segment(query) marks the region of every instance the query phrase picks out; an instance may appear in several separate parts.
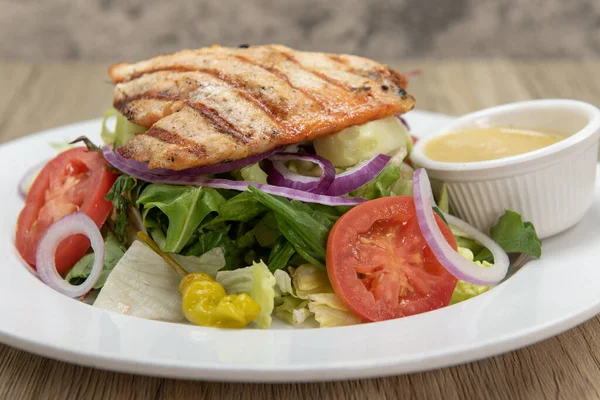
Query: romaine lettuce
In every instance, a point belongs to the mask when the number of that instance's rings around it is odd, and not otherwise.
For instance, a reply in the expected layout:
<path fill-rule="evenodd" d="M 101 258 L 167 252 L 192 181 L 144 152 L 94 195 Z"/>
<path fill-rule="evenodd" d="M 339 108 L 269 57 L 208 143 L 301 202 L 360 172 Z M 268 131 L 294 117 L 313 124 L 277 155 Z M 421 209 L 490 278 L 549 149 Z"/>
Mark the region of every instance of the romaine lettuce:
<path fill-rule="evenodd" d="M 270 327 L 272 318 L 271 317 L 274 307 L 275 291 L 276 279 L 263 261 L 252 264 L 252 266 L 231 271 L 221 271 L 217 273 L 216 278 L 217 282 L 220 283 L 228 294 L 246 293 L 261 306 L 261 311 L 255 321 L 262 330 Z"/>

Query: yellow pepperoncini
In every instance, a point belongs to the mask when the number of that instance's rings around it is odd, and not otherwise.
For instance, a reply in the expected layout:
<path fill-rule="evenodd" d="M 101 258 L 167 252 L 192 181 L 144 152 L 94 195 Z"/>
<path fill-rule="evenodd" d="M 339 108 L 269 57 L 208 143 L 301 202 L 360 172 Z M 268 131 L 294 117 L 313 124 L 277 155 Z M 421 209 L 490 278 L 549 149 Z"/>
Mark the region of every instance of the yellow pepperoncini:
<path fill-rule="evenodd" d="M 189 273 L 172 257 L 161 250 L 151 238 L 142 232 L 138 232 L 138 237 L 147 244 L 169 264 L 182 278 L 179 287 L 179 292 L 182 298 L 182 309 L 187 320 L 197 325 L 224 328 L 241 329 L 256 319 L 261 310 L 261 306 L 247 294 L 227 295 L 223 286 L 203 272 Z"/>
<path fill-rule="evenodd" d="M 182 307 L 186 318 L 191 322 L 197 325 L 225 328 L 242 328 L 254 320 L 260 312 L 261 308 L 250 296 L 244 293 L 236 295 L 227 295 L 223 287 L 208 275 L 200 272 L 187 275 L 183 278 L 179 286 L 179 291 L 182 298 Z"/>

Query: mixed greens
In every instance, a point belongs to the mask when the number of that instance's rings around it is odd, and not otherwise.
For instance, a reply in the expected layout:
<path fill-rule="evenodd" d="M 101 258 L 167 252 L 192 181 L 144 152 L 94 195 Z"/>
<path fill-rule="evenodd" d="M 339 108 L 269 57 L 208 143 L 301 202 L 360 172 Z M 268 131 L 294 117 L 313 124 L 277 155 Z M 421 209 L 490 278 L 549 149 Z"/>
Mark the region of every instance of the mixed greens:
<path fill-rule="evenodd" d="M 273 316 L 292 325 L 329 327 L 361 323 L 366 319 L 350 307 L 348 298 L 339 296 L 339 281 L 331 276 L 330 238 L 334 225 L 351 210 L 376 200 L 398 196 L 404 199 L 413 196 L 414 171 L 407 158 L 413 143 L 408 130 L 396 117 L 349 128 L 337 134 L 283 150 L 272 157 L 262 156 L 233 169 L 216 169 L 212 174 L 174 179 L 160 171 L 112 168 L 118 175 L 104 198 L 112 204 L 112 211 L 104 227 L 104 250 L 101 275 L 92 288 L 98 292 L 94 306 L 144 318 L 172 321 L 190 321 L 208 326 L 241 327 L 252 321 L 258 328 L 269 328 Z M 508 210 L 489 231 L 491 239 L 507 253 L 522 253 L 536 258 L 541 256 L 541 244 L 531 223 L 523 221 L 518 213 Z M 119 156 L 113 150 L 125 144 L 143 129 L 113 110 L 106 113 L 101 136 L 105 143 L 104 155 Z M 451 234 L 463 259 L 482 268 L 493 268 L 495 260 L 492 253 L 473 236 L 450 224 Z M 452 286 L 444 303 L 430 309 L 467 300 L 490 289 L 489 285 L 474 285 L 447 275 Z M 64 279 L 75 286 L 83 282 L 93 273 L 95 255 L 89 252 L 71 268 Z M 430 208 L 445 222 L 451 218 L 449 197 L 445 185 L 439 185 L 435 203 Z M 359 232 L 360 241 L 347 244 L 360 250 L 361 243 L 372 243 Z M 376 283 L 368 282 L 371 298 L 378 293 Z M 116 117 L 115 129 L 109 129 L 107 120 Z M 357 273 L 359 280 L 376 269 Z M 414 287 L 405 282 L 402 290 L 415 291 Z"/>

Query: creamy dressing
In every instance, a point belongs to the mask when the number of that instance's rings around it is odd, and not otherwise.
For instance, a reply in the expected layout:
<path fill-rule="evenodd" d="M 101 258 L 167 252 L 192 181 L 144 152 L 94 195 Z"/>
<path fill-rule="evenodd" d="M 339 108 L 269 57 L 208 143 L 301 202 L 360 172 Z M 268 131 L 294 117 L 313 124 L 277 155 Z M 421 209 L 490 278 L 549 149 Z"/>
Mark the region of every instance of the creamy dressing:
<path fill-rule="evenodd" d="M 426 156 L 432 160 L 446 162 L 472 162 L 492 160 L 526 153 L 560 142 L 565 137 L 555 134 L 532 130 L 507 127 L 473 127 L 444 135 L 430 141 L 425 147 L 424 151 Z"/>

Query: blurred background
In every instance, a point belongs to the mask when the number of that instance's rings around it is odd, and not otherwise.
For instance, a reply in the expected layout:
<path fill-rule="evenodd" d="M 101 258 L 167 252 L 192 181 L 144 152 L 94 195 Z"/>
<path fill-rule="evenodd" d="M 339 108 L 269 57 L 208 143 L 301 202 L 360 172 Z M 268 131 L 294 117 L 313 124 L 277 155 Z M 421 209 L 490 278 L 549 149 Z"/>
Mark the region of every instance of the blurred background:
<path fill-rule="evenodd" d="M 112 86 L 106 71 L 110 64 L 122 61 L 134 61 L 184 48 L 197 48 L 217 43 L 225 45 L 280 43 L 299 49 L 362 55 L 386 63 L 400 71 L 421 70 L 422 75 L 410 79 L 409 91 L 417 100 L 417 109 L 456 115 L 503 103 L 534 98 L 570 97 L 600 105 L 600 0 L 280 0 L 0 0 L 0 142 L 51 127 L 101 116 L 112 104 Z"/>
<path fill-rule="evenodd" d="M 327 1 L 320 0 L 292 1 L 253 0 L 249 1 L 222 0 L 187 1 L 123 0 L 0 0 L 0 55 L 3 59 L 40 62 L 49 61 L 79 61 L 110 62 L 142 59 L 160 52 L 169 52 L 184 48 L 195 48 L 216 43 L 225 45 L 279 43 L 300 49 L 357 54 L 390 62 L 409 58 L 504 57 L 519 58 L 562 57 L 585 58 L 600 55 L 600 0 L 367 0 Z"/>

